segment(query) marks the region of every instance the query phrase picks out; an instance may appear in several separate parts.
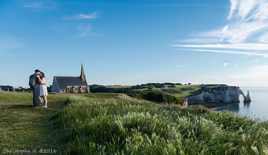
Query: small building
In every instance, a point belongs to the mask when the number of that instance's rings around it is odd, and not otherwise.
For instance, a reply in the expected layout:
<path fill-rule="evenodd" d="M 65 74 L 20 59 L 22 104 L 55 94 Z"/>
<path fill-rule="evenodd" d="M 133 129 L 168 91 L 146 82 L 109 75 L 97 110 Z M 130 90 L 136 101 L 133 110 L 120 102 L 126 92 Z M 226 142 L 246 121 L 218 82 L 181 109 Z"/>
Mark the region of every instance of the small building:
<path fill-rule="evenodd" d="M 86 79 L 86 75 L 85 74 L 83 65 L 81 65 L 81 69 L 80 76 L 54 76 L 53 80 L 52 89 L 51 87 L 51 92 L 60 93 L 89 93 L 89 87 Z"/>

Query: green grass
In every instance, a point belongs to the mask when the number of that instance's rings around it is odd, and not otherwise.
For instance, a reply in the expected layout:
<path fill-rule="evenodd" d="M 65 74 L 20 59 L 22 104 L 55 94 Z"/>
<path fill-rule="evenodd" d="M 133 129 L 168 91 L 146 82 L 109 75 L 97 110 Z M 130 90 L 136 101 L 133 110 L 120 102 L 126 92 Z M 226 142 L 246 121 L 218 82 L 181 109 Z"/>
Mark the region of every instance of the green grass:
<path fill-rule="evenodd" d="M 148 84 L 144 84 L 132 86 L 111 86 L 93 85 L 90 87 L 92 92 L 98 93 L 102 92 L 111 93 L 123 93 L 136 98 L 141 99 L 146 99 L 146 100 L 164 104 L 183 104 L 185 97 L 191 95 L 196 91 L 201 88 L 201 85 L 185 85 L 173 83 L 146 83 Z"/>
<path fill-rule="evenodd" d="M 55 149 L 59 150 L 60 146 L 60 143 L 57 143 L 57 134 L 53 128 L 52 121 L 51 123 L 50 118 L 63 108 L 64 104 L 63 104 L 67 97 L 66 95 L 50 95 L 49 100 L 49 109 L 35 108 L 31 107 L 31 94 L 27 93 L 9 93 L 1 92 L 0 95 L 0 154 L 4 154 L 6 150 L 7 151 L 16 151 L 31 150 L 38 149 L 36 150 L 45 149 Z"/>
<path fill-rule="evenodd" d="M 182 109 L 172 106 L 163 106 L 146 102 L 137 103 L 133 101 L 114 97 L 101 100 L 94 98 L 78 97 L 69 99 L 69 104 L 64 111 L 58 114 L 55 120 L 59 129 L 64 128 L 65 138 L 63 141 L 67 143 L 66 154 L 154 154 L 158 155 L 167 154 L 181 154 L 192 155 L 201 154 L 205 155 L 210 154 L 232 154 L 241 155 L 264 154 L 268 143 L 268 124 L 255 122 L 246 118 L 239 117 L 231 113 L 225 113 L 211 112 L 204 108 Z"/>
<path fill-rule="evenodd" d="M 179 92 L 174 94 L 174 96 L 175 96 L 180 99 L 182 100 L 186 97 L 190 95 L 194 92 L 198 90 L 199 88 L 200 90 L 200 85 L 177 85 L 176 88 L 178 92 L 179 90 Z"/>
<path fill-rule="evenodd" d="M 31 108 L 31 94 L 25 93 L 0 93 L 0 155 L 7 149 L 13 150 L 24 149 L 56 149 L 58 154 L 82 155 L 95 154 L 154 154 L 158 155 L 167 154 L 173 154 L 192 155 L 201 154 L 205 155 L 210 154 L 231 154 L 240 155 L 267 154 L 268 136 L 268 122 L 258 122 L 237 116 L 231 113 L 221 112 L 212 112 L 205 108 L 196 107 L 189 109 L 182 109 L 176 106 L 163 105 L 150 102 L 129 97 L 122 94 L 99 94 L 77 95 L 65 94 L 49 95 L 49 109 L 35 108 Z"/>
<path fill-rule="evenodd" d="M 32 95 L 29 93 L 1 92 L 0 95 L 0 154 L 15 154 L 14 151 L 43 151 L 40 149 L 54 149 L 58 151 L 58 155 L 64 148 L 64 143 L 59 142 L 59 140 L 63 135 L 59 134 L 59 130 L 55 130 L 55 126 L 53 121 L 51 120 L 56 114 L 64 109 L 65 104 L 70 96 L 74 96 L 71 94 L 50 94 L 48 99 L 49 101 L 48 105 L 49 107 L 48 109 L 44 109 L 40 107 L 34 108 L 32 106 Z M 98 98 L 101 100 L 106 98 L 110 98 L 114 96 L 113 94 L 100 94 L 96 95 L 92 94 L 87 96 L 91 98 Z M 13 153 L 8 153 L 7 151 L 11 151 Z M 39 154 L 45 154 L 44 152 Z"/>
<path fill-rule="evenodd" d="M 182 105 L 184 101 L 185 97 L 186 97 L 192 94 L 196 91 L 201 88 L 200 85 L 176 85 L 176 87 L 172 88 L 151 88 L 135 89 L 127 93 L 130 95 L 130 96 L 156 102 L 160 103 L 169 104 L 177 104 Z"/>

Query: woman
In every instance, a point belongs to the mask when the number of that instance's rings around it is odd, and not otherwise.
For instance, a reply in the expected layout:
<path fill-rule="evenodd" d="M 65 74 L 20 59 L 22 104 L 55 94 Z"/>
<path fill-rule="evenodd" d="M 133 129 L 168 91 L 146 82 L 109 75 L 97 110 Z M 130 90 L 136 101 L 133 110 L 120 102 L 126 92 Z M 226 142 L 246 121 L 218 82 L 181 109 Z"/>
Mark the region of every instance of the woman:
<path fill-rule="evenodd" d="M 47 102 L 48 104 L 47 98 L 48 94 L 47 87 L 47 83 L 45 78 L 45 74 L 42 72 L 41 72 L 36 76 L 37 78 L 37 82 L 39 86 L 38 88 L 39 90 L 39 96 L 42 101 L 43 106 L 44 104 L 44 106 L 42 107 L 47 108 Z"/>

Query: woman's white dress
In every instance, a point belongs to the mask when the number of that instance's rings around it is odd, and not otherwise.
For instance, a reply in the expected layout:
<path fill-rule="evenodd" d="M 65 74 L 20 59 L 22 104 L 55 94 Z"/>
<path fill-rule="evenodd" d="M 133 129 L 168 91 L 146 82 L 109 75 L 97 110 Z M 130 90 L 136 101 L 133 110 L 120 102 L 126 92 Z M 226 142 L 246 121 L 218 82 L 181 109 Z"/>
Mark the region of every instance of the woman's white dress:
<path fill-rule="evenodd" d="M 43 78 L 40 85 L 39 86 L 40 94 L 38 95 L 43 96 L 47 96 L 48 94 L 46 82 L 46 80 L 47 79 Z"/>

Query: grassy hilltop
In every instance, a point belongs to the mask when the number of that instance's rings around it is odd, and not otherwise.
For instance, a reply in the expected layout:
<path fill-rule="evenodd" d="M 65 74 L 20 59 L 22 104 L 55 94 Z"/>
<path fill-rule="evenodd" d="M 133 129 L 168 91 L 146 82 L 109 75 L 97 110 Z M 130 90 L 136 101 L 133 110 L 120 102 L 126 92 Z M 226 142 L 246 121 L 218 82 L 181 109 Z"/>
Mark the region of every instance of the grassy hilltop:
<path fill-rule="evenodd" d="M 268 138 L 268 123 L 264 122 L 258 122 L 229 113 L 225 112 L 213 112 L 203 108 L 182 109 L 177 106 L 170 106 L 158 104 L 140 99 L 134 98 L 121 94 L 106 93 L 82 95 L 60 94 L 49 96 L 49 109 L 35 108 L 31 108 L 31 95 L 27 93 L 0 93 L 0 154 L 10 151 L 14 151 L 20 149 L 32 150 L 49 149 L 53 149 L 57 150 L 57 154 L 85 155 L 90 154 L 178 154 L 186 155 L 207 154 L 239 154 L 243 155 L 262 154 L 267 154 Z"/>
<path fill-rule="evenodd" d="M 190 95 L 201 88 L 201 85 L 185 85 L 178 83 L 150 83 L 146 84 L 131 86 L 110 86 L 94 85 L 90 86 L 91 92 L 114 93 L 124 93 L 132 97 L 143 99 L 151 101 L 158 103 L 171 104 L 177 104 L 181 105 L 183 102 L 185 97 L 189 96 Z"/>

